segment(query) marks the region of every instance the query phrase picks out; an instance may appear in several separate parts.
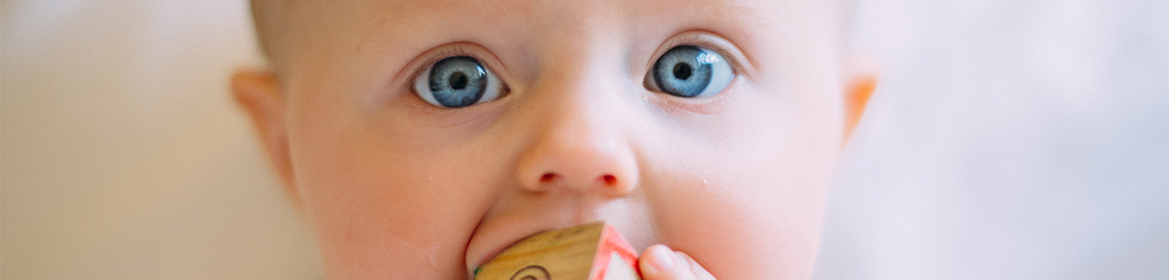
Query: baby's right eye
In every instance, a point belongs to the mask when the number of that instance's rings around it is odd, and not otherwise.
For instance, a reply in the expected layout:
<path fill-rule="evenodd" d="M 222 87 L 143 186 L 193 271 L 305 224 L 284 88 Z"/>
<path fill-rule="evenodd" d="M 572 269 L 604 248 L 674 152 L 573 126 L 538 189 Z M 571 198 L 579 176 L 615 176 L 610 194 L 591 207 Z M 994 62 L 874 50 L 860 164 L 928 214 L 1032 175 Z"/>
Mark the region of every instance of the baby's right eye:
<path fill-rule="evenodd" d="M 506 93 L 507 87 L 487 68 L 474 58 L 467 56 L 453 56 L 438 61 L 430 66 L 416 77 L 412 88 L 416 95 L 428 103 L 442 108 L 460 108 L 496 100 Z"/>

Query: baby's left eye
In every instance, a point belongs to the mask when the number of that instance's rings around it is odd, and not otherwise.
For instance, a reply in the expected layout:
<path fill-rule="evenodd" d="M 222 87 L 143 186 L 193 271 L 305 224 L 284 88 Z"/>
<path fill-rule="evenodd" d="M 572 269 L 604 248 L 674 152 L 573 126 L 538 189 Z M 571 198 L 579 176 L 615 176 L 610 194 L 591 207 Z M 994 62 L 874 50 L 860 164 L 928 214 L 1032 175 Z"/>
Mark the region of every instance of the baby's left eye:
<path fill-rule="evenodd" d="M 653 83 L 645 83 L 648 89 L 686 98 L 705 97 L 713 95 L 723 91 L 731 82 L 735 75 L 729 63 L 718 53 L 699 47 L 687 45 L 672 48 L 661 56 L 656 62 L 648 75 L 647 80 L 652 79 Z"/>

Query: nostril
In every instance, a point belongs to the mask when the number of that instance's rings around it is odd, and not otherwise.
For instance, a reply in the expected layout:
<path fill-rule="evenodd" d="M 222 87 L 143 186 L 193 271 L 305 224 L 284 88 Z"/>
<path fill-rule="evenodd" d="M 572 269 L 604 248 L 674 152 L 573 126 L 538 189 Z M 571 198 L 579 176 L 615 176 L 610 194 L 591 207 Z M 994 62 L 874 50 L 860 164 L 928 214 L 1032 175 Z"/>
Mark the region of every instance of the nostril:
<path fill-rule="evenodd" d="M 540 177 L 540 181 L 541 183 L 545 183 L 553 181 L 557 176 L 556 174 L 549 172 L 551 173 L 545 173 Z"/>
<path fill-rule="evenodd" d="M 607 186 L 611 186 L 616 184 L 617 182 L 617 178 L 614 176 L 609 174 L 605 174 L 607 175 L 602 176 L 602 179 Z"/>

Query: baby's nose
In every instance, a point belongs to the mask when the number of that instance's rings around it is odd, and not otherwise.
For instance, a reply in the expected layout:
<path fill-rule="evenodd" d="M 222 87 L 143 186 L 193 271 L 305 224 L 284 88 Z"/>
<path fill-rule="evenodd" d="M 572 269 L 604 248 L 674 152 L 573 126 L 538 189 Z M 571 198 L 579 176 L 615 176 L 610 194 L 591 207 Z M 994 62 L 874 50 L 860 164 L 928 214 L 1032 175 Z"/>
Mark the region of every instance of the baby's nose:
<path fill-rule="evenodd" d="M 586 193 L 595 193 L 605 197 L 615 198 L 626 195 L 634 189 L 638 181 L 637 164 L 631 148 L 611 131 L 591 126 L 586 123 L 562 124 L 546 130 L 542 137 L 531 145 L 521 159 L 518 168 L 519 181 L 525 189 L 535 192 L 544 192 L 556 189 Z"/>

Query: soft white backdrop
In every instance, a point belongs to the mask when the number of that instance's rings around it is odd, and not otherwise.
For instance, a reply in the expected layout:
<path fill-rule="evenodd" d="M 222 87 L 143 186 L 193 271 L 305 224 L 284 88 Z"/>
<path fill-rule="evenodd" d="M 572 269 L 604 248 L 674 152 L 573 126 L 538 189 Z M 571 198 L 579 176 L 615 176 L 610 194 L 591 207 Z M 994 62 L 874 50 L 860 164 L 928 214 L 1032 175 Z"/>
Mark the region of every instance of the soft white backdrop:
<path fill-rule="evenodd" d="M 816 279 L 1166 279 L 1168 275 L 1168 60 L 1167 1 L 860 0 L 855 23 L 854 48 L 871 54 L 884 63 L 884 78 L 849 151 L 834 189 Z M 4 1 L 0 10 L 0 279 L 316 279 L 324 277 L 312 234 L 285 201 L 243 115 L 231 102 L 225 80 L 236 67 L 261 65 L 244 0 Z"/>

